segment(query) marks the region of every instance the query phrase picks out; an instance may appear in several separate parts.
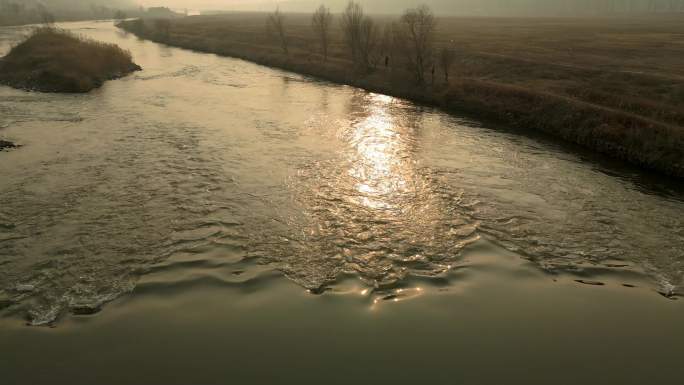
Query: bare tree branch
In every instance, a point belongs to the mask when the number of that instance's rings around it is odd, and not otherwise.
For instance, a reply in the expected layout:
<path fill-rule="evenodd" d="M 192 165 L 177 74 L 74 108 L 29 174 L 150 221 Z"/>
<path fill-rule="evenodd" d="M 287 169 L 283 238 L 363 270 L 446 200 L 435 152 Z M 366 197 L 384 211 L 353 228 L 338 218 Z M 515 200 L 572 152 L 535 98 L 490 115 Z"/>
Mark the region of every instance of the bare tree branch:
<path fill-rule="evenodd" d="M 285 28 L 285 17 L 278 6 L 273 14 L 269 14 L 267 22 L 267 30 L 269 34 L 275 34 L 280 43 L 281 47 L 286 55 L 289 55 L 288 40 Z"/>
<path fill-rule="evenodd" d="M 320 41 L 322 51 L 325 61 L 327 61 L 328 55 L 329 40 L 330 28 L 332 24 L 333 17 L 329 9 L 324 5 L 320 5 L 313 15 L 312 20 L 312 27 L 314 31 L 318 36 Z"/>
<path fill-rule="evenodd" d="M 434 36 L 434 32 L 437 23 L 433 13 L 429 7 L 424 4 L 415 9 L 407 9 L 401 19 L 404 26 L 409 43 L 406 52 L 408 56 L 409 62 L 418 82 L 422 84 L 425 80 L 425 72 L 429 65 L 432 55 L 432 48 Z"/>
<path fill-rule="evenodd" d="M 356 66 L 362 66 L 367 70 L 375 67 L 377 63 L 377 55 L 376 48 L 378 44 L 379 29 L 371 18 L 364 15 L 364 11 L 360 4 L 350 0 L 342 16 L 341 23 L 346 42 L 350 50 L 352 58 Z"/>

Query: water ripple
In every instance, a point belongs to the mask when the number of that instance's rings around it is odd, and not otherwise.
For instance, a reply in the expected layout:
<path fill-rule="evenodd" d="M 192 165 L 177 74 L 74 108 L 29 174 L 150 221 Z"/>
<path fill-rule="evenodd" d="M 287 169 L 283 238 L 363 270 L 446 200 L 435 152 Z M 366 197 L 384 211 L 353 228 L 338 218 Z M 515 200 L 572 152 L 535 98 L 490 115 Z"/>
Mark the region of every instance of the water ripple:
<path fill-rule="evenodd" d="M 110 24 L 96 23 L 84 33 L 100 40 L 111 41 L 131 50 L 145 70 L 135 78 L 109 83 L 101 90 L 85 96 L 43 95 L 0 88 L 0 128 L 23 145 L 20 150 L 0 153 L 0 309 L 24 315 L 35 325 L 51 324 L 66 312 L 90 315 L 120 295 L 136 290 L 172 293 L 201 285 L 232 285 L 255 291 L 269 282 L 277 270 L 314 293 L 324 293 L 339 280 L 356 279 L 380 302 L 415 298 L 423 294 L 406 283 L 424 279 L 438 285 L 445 271 L 462 268 L 464 249 L 483 238 L 515 252 L 549 273 L 570 273 L 587 285 L 608 271 L 629 279 L 631 272 L 644 272 L 659 284 L 662 294 L 671 298 L 680 290 L 684 277 L 684 205 L 681 185 L 660 179 L 651 183 L 634 170 L 605 164 L 541 139 L 505 133 L 389 97 L 319 82 L 239 61 L 164 47 L 117 35 Z M 142 285 L 136 286 L 141 275 L 147 275 Z"/>

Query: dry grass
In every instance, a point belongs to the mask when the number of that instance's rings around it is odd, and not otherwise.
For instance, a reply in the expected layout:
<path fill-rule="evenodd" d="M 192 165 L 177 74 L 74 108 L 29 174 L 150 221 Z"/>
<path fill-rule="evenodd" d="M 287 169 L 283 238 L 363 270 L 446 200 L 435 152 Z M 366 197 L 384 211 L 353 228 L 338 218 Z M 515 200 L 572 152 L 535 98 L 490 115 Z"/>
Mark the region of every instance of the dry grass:
<path fill-rule="evenodd" d="M 130 53 L 114 45 L 83 38 L 62 30 L 51 28 L 38 28 L 28 38 L 16 46 L 0 62 L 0 82 L 18 88 L 48 92 L 86 92 L 102 85 L 104 81 L 120 77 L 140 68 L 133 62 Z"/>
<path fill-rule="evenodd" d="M 390 68 L 380 68 L 370 73 L 354 71 L 337 22 L 334 27 L 328 62 L 323 63 L 310 22 L 310 15 L 287 14 L 290 56 L 283 55 L 278 43 L 265 33 L 266 14 L 253 13 L 178 18 L 162 35 L 152 22 L 130 22 L 122 24 L 124 28 L 141 36 L 185 48 L 237 57 L 353 85 L 442 107 L 490 117 L 508 124 L 541 130 L 616 157 L 679 176 L 684 176 L 684 25 L 683 15 L 622 18 L 556 19 L 546 18 L 441 18 L 436 36 L 438 46 L 452 45 L 457 52 L 449 84 L 444 84 L 438 68 L 435 84 L 422 87 L 412 83 L 401 56 L 383 52 L 382 56 L 391 55 Z M 376 17 L 381 25 L 394 21 L 392 17 Z"/>

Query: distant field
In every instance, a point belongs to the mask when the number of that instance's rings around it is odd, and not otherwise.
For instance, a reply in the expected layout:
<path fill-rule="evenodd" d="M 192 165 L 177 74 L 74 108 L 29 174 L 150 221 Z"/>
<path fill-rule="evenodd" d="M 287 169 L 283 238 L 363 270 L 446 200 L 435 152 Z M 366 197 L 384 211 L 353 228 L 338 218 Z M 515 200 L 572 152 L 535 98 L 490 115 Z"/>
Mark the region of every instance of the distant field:
<path fill-rule="evenodd" d="M 290 56 L 285 58 L 276 40 L 266 33 L 266 15 L 257 13 L 233 14 L 189 17 L 173 21 L 166 34 L 161 34 L 153 22 L 148 22 L 139 35 L 178 46 L 240 57 L 364 87 L 446 107 L 484 114 L 518 125 L 539 129 L 612 155 L 679 175 L 684 175 L 684 26 L 684 15 L 574 19 L 568 18 L 440 18 L 436 38 L 436 46 L 452 45 L 458 54 L 452 69 L 451 84 L 446 85 L 439 74 L 434 86 L 417 89 L 398 63 L 402 59 L 391 53 L 381 53 L 381 57 L 391 56 L 392 70 L 381 68 L 370 74 L 351 73 L 348 53 L 337 19 L 334 27 L 329 63 L 322 63 L 316 38 L 310 26 L 310 14 L 287 14 L 287 26 L 290 37 Z M 375 18 L 382 26 L 396 20 L 394 17 L 380 16 Z"/>

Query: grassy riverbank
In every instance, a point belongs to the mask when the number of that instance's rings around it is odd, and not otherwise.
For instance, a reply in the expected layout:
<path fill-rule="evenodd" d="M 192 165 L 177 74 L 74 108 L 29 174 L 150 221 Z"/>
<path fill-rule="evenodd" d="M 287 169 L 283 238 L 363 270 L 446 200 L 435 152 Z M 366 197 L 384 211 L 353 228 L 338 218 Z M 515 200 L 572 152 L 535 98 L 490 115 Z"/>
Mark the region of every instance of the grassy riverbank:
<path fill-rule="evenodd" d="M 29 37 L 11 50 L 9 54 L 0 60 L 0 83 L 22 89 L 49 92 L 61 92 L 76 93 L 87 92 L 102 85 L 107 80 L 119 78 L 140 69 L 132 60 L 130 53 L 115 45 L 103 43 L 79 37 L 68 32 L 53 28 L 41 28 L 35 30 Z"/>
<path fill-rule="evenodd" d="M 411 82 L 412 77 L 392 54 L 389 67 L 380 66 L 369 73 L 356 71 L 350 60 L 337 21 L 334 28 L 328 62 L 323 60 L 310 24 L 310 15 L 288 15 L 286 20 L 289 37 L 289 55 L 283 54 L 277 40 L 268 36 L 265 29 L 266 13 L 190 17 L 162 23 L 133 21 L 123 22 L 120 27 L 141 37 L 184 48 L 240 58 L 424 103 L 497 120 L 505 124 L 539 130 L 633 163 L 684 177 L 684 61 L 684 43 L 676 37 L 684 35 L 684 23 L 681 16 L 587 19 L 441 18 L 436 36 L 438 46 L 451 45 L 457 50 L 457 59 L 450 70 L 451 82 L 445 82 L 438 69 L 433 85 L 418 86 Z M 388 17 L 377 18 L 381 25 L 394 21 Z"/>

